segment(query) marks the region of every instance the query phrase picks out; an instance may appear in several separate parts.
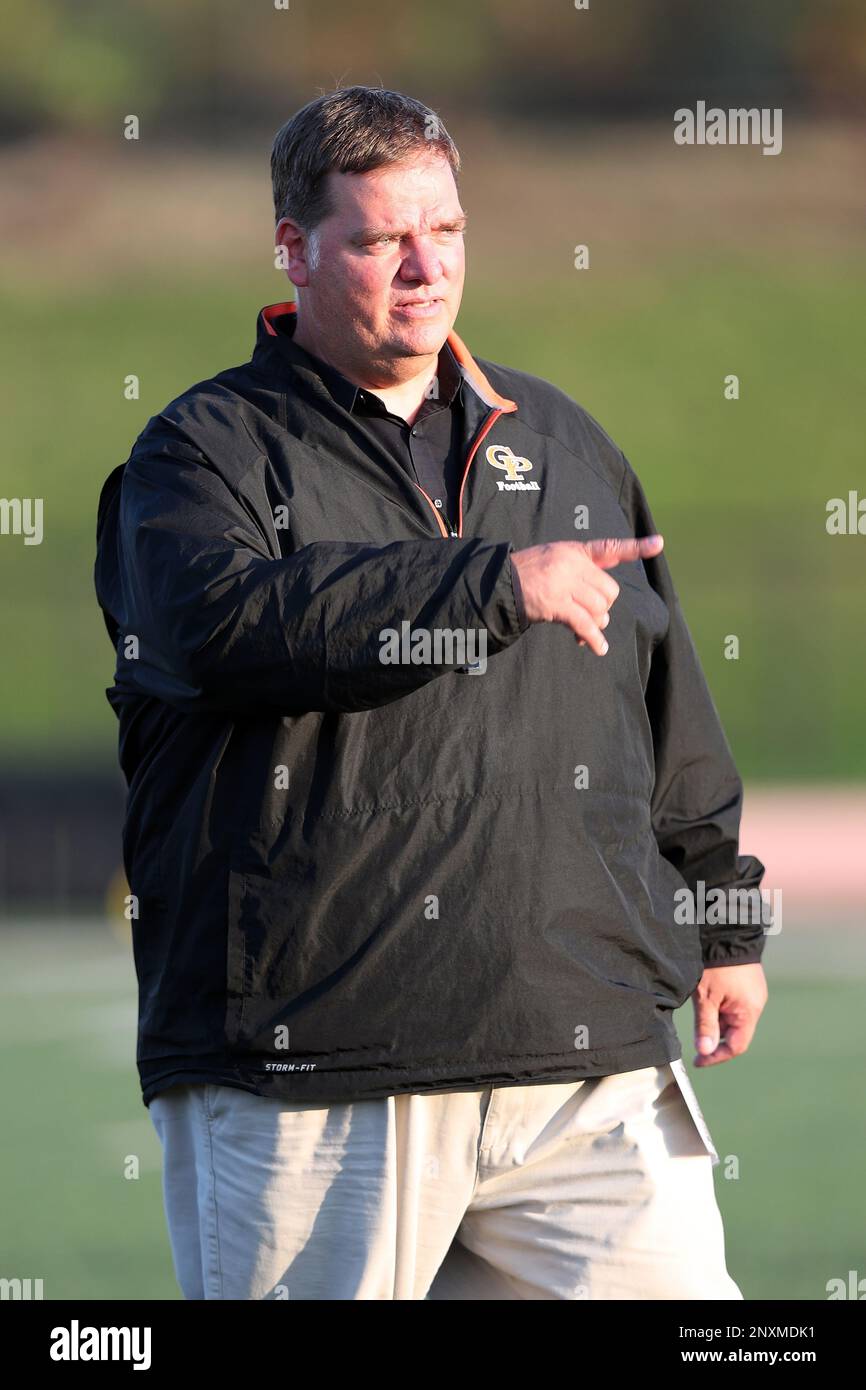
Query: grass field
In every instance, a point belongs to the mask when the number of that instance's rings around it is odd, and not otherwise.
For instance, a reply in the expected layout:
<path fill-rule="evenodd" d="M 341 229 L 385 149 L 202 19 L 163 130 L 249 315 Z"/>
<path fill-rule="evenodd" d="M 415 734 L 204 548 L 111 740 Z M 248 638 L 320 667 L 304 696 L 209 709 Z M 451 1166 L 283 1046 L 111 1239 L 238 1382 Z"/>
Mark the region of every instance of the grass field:
<path fill-rule="evenodd" d="M 0 1158 L 0 1184 L 4 1193 L 0 1275 L 43 1279 L 46 1299 L 177 1299 L 162 1206 L 159 1144 L 140 1096 L 135 1068 L 135 991 L 129 948 L 103 922 L 78 922 L 61 925 L 19 924 L 6 930 L 0 1049 L 6 1115 L 11 1118 Z M 827 1279 L 866 1269 L 866 1205 L 863 1194 L 863 1156 L 866 1146 L 862 1083 L 866 1049 L 861 1022 L 866 1006 L 866 947 L 862 934 L 824 929 L 787 942 L 784 977 L 774 975 L 772 938 L 765 959 L 772 998 L 749 1053 L 712 1070 L 690 1072 L 722 1162 L 716 1169 L 716 1189 L 727 1232 L 728 1267 L 748 1299 L 823 1300 Z M 677 1015 L 687 1063 L 691 1063 L 691 1005 Z M 123 1174 L 130 1154 L 138 1158 L 140 1177 L 130 1180 Z M 722 1176 L 729 1154 L 739 1159 L 738 1179 Z M 827 935 L 835 946 L 828 971 Z"/>

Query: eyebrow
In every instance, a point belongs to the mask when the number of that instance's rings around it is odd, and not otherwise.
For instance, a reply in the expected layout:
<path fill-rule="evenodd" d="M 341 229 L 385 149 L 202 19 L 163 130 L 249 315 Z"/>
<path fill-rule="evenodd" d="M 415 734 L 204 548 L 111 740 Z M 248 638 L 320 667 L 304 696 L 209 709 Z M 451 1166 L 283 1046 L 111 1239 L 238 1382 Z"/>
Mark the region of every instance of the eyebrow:
<path fill-rule="evenodd" d="M 408 231 L 399 231 L 393 228 L 380 227 L 378 228 L 366 228 L 352 234 L 349 239 L 352 244 L 360 245 L 369 243 L 383 237 L 401 238 L 413 234 Z M 444 228 L 459 227 L 462 231 L 466 227 L 468 220 L 468 215 L 464 213 L 453 218 L 444 218 L 432 227 L 433 232 Z"/>

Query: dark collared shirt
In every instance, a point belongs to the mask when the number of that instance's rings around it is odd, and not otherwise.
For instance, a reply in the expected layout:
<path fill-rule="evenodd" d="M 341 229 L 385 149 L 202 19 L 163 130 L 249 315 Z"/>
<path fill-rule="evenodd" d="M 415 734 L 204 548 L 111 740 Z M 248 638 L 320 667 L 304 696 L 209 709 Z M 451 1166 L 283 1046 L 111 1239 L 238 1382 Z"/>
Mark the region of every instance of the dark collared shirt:
<path fill-rule="evenodd" d="M 454 355 L 446 342 L 440 351 L 438 373 L 433 383 L 434 393 L 424 400 L 412 425 L 390 411 L 375 393 L 354 384 L 335 368 L 295 344 L 294 351 L 303 354 L 307 366 L 318 374 L 336 401 L 346 410 L 365 417 L 365 422 L 385 449 L 427 494 L 452 532 L 456 532 L 464 456 L 463 381 Z"/>
<path fill-rule="evenodd" d="M 459 499 L 467 446 L 463 378 L 451 348 L 445 343 L 439 353 L 439 368 L 434 384 L 435 392 L 424 400 L 412 425 L 390 411 L 376 394 L 353 383 L 337 369 L 307 351 L 294 341 L 296 321 L 293 315 L 287 326 L 277 325 L 277 331 L 291 342 L 291 352 L 310 370 L 316 373 L 335 401 L 345 410 L 363 417 L 367 426 L 390 455 L 428 495 L 453 536 L 458 533 Z M 512 572 L 513 588 L 521 626 L 526 622 L 525 600 L 515 567 Z"/>

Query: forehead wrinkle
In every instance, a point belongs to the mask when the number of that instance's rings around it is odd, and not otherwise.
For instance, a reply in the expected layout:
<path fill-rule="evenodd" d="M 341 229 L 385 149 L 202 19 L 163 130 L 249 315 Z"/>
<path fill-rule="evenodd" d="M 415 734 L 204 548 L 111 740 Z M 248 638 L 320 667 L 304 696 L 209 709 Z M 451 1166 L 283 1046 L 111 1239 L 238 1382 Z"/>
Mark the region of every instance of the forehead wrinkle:
<path fill-rule="evenodd" d="M 417 231 L 412 227 L 400 226 L 396 221 L 391 225 L 384 223 L 362 227 L 352 233 L 353 237 L 369 237 L 383 235 L 406 237 L 420 234 L 428 230 L 435 230 L 443 226 L 448 226 L 467 220 L 465 213 L 457 213 L 450 215 L 437 211 L 426 214 L 422 211 L 419 220 L 419 225 Z"/>
<path fill-rule="evenodd" d="M 331 173 L 337 206 L 334 210 L 346 222 L 364 218 L 365 222 L 348 234 L 353 238 L 374 235 L 416 235 L 427 229 L 430 222 L 438 218 L 446 225 L 465 217 L 453 177 L 443 183 L 437 161 L 431 163 L 425 159 L 424 165 L 392 166 L 367 174 Z M 418 231 L 411 224 L 415 218 L 420 219 Z M 450 203 L 453 210 L 449 213 L 444 210 Z M 395 180 L 393 175 L 398 172 L 402 175 Z"/>

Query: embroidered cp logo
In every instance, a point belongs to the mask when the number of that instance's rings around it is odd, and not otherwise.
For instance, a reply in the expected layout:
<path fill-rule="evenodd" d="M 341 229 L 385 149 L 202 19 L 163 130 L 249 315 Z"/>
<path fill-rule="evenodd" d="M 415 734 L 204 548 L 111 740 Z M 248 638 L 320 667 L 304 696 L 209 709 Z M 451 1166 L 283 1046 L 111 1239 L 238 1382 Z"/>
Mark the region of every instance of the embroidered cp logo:
<path fill-rule="evenodd" d="M 533 466 L 528 458 L 516 456 L 508 445 L 491 445 L 486 451 L 486 457 L 489 464 L 496 468 L 504 470 L 506 474 L 505 482 L 518 483 L 520 475 L 531 470 Z"/>

